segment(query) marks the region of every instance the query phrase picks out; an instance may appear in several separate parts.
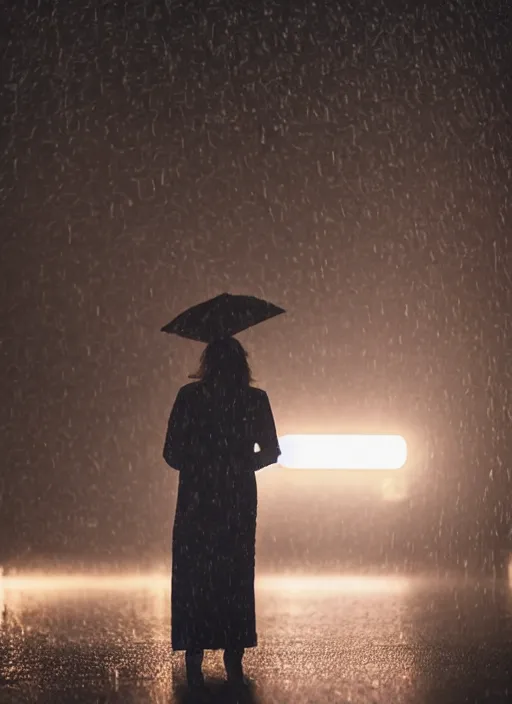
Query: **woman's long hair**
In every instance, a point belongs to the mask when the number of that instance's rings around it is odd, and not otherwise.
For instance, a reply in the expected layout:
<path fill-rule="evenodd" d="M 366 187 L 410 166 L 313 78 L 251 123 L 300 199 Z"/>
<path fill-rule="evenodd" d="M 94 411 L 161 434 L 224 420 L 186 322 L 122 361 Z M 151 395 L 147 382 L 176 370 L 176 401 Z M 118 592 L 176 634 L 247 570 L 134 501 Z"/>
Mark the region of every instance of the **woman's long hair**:
<path fill-rule="evenodd" d="M 240 342 L 232 337 L 212 341 L 206 347 L 202 353 L 198 370 L 188 377 L 192 379 L 196 379 L 206 383 L 215 382 L 240 386 L 250 385 L 253 381 L 252 373 L 248 360 L 248 354 Z"/>

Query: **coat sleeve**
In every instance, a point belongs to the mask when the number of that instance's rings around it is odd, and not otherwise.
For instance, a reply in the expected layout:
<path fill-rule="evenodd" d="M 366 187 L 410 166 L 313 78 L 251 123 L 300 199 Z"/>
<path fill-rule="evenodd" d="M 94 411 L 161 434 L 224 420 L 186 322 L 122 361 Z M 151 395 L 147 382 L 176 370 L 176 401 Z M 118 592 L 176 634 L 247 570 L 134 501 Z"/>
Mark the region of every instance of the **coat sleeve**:
<path fill-rule="evenodd" d="M 256 460 L 256 471 L 272 464 L 276 463 L 281 453 L 274 419 L 268 396 L 265 391 L 261 395 L 259 403 L 256 424 L 256 440 L 261 450 L 255 454 Z"/>
<path fill-rule="evenodd" d="M 170 414 L 163 451 L 163 458 L 170 467 L 179 471 L 182 469 L 186 446 L 186 436 L 188 421 L 188 413 L 187 404 L 182 390 L 180 389 L 175 400 Z"/>

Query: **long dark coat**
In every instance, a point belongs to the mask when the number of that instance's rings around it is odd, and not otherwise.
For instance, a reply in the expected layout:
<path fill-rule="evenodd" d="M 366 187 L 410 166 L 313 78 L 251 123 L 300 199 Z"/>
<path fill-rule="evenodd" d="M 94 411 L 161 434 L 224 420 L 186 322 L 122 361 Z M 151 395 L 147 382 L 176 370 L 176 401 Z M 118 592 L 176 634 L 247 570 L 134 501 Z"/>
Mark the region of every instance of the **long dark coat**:
<path fill-rule="evenodd" d="M 179 471 L 179 484 L 173 533 L 172 572 L 172 650 L 184 650 L 189 648 L 218 649 L 255 646 L 257 642 L 255 615 L 254 581 L 257 498 L 255 471 L 276 461 L 280 453 L 274 420 L 267 394 L 262 390 L 250 386 L 229 388 L 199 382 L 185 385 L 179 391 L 170 415 L 164 450 L 164 458 L 169 465 Z M 254 452 L 255 442 L 260 446 L 260 452 Z"/>

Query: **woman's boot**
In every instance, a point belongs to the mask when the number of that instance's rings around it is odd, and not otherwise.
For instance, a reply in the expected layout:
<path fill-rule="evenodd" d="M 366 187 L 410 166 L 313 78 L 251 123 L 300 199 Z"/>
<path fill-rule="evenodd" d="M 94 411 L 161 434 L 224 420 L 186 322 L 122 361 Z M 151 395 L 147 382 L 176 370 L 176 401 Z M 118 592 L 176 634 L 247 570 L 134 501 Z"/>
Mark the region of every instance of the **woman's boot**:
<path fill-rule="evenodd" d="M 185 656 L 187 680 L 189 686 L 195 688 L 199 688 L 204 686 L 204 677 L 202 671 L 202 664 L 204 655 L 204 651 L 200 649 L 187 649 Z"/>
<path fill-rule="evenodd" d="M 235 684 L 244 684 L 246 683 L 243 672 L 242 661 L 244 653 L 244 648 L 240 649 L 226 649 L 224 652 L 224 661 L 228 682 Z"/>

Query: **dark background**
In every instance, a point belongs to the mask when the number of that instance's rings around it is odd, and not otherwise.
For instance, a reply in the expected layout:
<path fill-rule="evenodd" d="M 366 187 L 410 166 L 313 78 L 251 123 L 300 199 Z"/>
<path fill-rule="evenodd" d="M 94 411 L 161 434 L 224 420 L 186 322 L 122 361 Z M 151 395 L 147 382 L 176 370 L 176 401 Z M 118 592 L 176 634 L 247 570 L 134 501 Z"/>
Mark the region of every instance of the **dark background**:
<path fill-rule="evenodd" d="M 445 545 L 468 533 L 481 543 L 506 530 L 510 502 L 511 260 L 510 227 L 512 22 L 507 2 L 220 2 L 27 2 L 3 3 L 1 22 L 1 402 L 0 560 L 30 564 L 39 559 L 161 560 L 168 554 L 176 479 L 160 459 L 167 416 L 177 389 L 195 365 L 202 346 L 162 335 L 158 329 L 181 309 L 225 290 L 261 295 L 288 309 L 288 315 L 240 336 L 253 355 L 255 375 L 270 393 L 280 434 L 323 422 L 331 429 L 361 421 L 414 430 L 420 440 L 421 487 L 411 513 L 423 506 L 422 546 Z"/>

